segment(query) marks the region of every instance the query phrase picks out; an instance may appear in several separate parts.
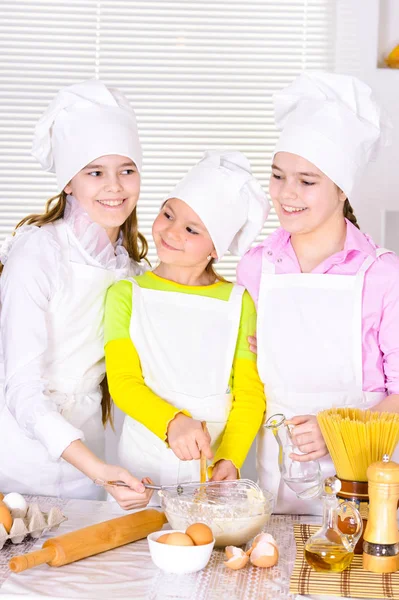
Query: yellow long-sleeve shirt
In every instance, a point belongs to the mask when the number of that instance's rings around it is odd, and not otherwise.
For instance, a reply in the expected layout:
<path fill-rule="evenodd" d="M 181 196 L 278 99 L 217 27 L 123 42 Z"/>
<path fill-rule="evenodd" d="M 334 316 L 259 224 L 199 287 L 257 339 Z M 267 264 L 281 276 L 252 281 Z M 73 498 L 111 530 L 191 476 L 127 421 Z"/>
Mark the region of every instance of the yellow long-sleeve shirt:
<path fill-rule="evenodd" d="M 145 384 L 140 363 L 140 359 L 129 333 L 131 315 L 134 308 L 133 285 L 128 281 L 120 281 L 111 287 L 107 295 L 105 315 L 105 351 L 107 375 L 111 395 L 116 405 L 125 413 L 141 423 L 162 440 L 166 442 L 168 424 L 180 411 L 191 417 L 188 411 L 179 409 L 157 395 Z M 224 433 L 219 447 L 215 453 L 213 464 L 222 459 L 230 460 L 240 469 L 261 424 L 265 409 L 265 400 L 263 387 L 256 369 L 256 357 L 249 349 L 247 337 L 255 333 L 256 321 L 256 309 L 249 295 L 246 291 L 243 296 L 240 324 L 230 380 L 233 402 Z M 141 287 L 159 290 L 201 295 L 215 298 L 225 301 L 229 299 L 233 284 L 226 282 L 220 282 L 207 286 L 184 286 L 159 277 L 149 272 L 134 278 Z"/>

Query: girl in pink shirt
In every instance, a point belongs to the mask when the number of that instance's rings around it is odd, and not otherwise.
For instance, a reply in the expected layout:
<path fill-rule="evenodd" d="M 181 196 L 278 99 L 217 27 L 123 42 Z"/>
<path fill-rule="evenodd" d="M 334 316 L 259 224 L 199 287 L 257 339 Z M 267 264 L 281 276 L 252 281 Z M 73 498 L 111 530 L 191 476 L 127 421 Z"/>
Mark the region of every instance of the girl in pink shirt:
<path fill-rule="evenodd" d="M 248 289 L 258 306 L 257 346 L 258 350 L 258 369 L 265 386 L 267 414 L 284 413 L 294 427 L 294 440 L 302 454 L 292 455 L 295 460 L 305 462 L 319 458 L 324 477 L 335 473 L 316 419 L 316 412 L 334 406 L 352 406 L 399 412 L 399 258 L 393 253 L 380 248 L 366 235 L 361 233 L 349 201 L 354 187 L 368 161 L 374 157 L 382 143 L 385 129 L 380 111 L 367 86 L 355 78 L 327 73 L 306 73 L 275 97 L 276 124 L 283 131 L 274 153 L 269 190 L 281 227 L 264 242 L 246 254 L 238 266 L 238 281 Z M 298 499 L 292 491 L 281 482 L 277 459 L 277 446 L 270 432 L 262 428 L 258 440 L 257 460 L 260 483 L 277 495 L 276 512 L 317 513 L 321 510 L 319 501 Z"/>

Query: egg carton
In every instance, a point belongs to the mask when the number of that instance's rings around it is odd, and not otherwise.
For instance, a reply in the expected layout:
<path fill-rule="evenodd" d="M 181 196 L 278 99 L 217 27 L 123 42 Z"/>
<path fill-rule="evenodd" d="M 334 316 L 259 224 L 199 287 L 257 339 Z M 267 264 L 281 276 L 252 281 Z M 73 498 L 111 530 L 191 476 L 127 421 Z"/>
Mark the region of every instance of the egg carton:
<path fill-rule="evenodd" d="M 33 539 L 38 539 L 47 532 L 57 530 L 61 523 L 68 519 L 66 518 L 58 507 L 52 507 L 48 513 L 42 511 L 37 503 L 30 503 L 24 517 L 20 509 L 10 510 L 13 518 L 13 523 L 9 534 L 5 529 L 4 525 L 0 523 L 0 551 L 8 539 L 14 544 L 20 544 L 29 534 Z"/>

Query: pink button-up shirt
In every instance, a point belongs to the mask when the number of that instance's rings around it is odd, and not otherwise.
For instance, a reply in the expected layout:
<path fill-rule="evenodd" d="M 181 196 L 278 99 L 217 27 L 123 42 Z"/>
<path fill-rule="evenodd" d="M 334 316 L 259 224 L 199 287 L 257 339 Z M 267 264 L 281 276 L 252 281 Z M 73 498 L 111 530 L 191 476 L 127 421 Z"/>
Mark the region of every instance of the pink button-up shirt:
<path fill-rule="evenodd" d="M 387 394 L 399 394 L 399 257 L 392 252 L 381 256 L 371 265 L 365 275 L 363 291 L 362 317 L 363 391 L 377 392 L 386 390 Z M 239 263 L 237 271 L 237 281 L 247 289 L 257 304 L 261 277 L 262 259 L 264 253 L 268 260 L 275 264 L 276 274 L 292 274 L 301 272 L 288 232 L 280 228 L 259 245 L 249 250 Z M 376 244 L 347 220 L 347 233 L 344 249 L 328 258 L 318 265 L 312 272 L 317 274 L 344 275 L 355 275 L 368 255 L 375 256 Z"/>

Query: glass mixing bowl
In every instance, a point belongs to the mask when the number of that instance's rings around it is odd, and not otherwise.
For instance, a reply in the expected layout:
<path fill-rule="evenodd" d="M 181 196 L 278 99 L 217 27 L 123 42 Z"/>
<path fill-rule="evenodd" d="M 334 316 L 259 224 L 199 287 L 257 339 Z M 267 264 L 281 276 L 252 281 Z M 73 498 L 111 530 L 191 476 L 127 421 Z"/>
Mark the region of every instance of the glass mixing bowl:
<path fill-rule="evenodd" d="M 239 546 L 246 543 L 256 535 L 267 525 L 274 506 L 273 495 L 266 490 L 262 490 L 258 485 L 249 480 L 238 480 L 234 481 L 210 482 L 203 484 L 193 484 L 185 485 L 183 490 L 169 489 L 161 489 L 158 493 L 161 498 L 161 504 L 169 522 L 173 529 L 185 530 L 191 523 L 204 522 L 211 528 L 215 538 L 215 546 L 221 546 L 232 545 Z"/>

